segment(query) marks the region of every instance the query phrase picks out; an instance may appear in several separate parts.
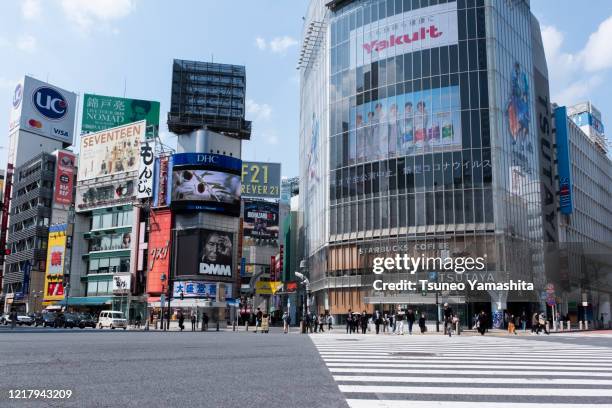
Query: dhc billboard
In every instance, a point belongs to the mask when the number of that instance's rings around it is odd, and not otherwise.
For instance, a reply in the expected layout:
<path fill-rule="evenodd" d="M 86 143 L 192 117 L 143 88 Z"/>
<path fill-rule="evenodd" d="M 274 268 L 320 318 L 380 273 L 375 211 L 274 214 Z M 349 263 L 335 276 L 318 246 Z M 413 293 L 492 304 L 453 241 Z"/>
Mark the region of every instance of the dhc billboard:
<path fill-rule="evenodd" d="M 556 142 L 557 148 L 557 165 L 559 180 L 559 194 L 560 212 L 563 214 L 571 214 L 573 210 L 571 174 L 568 130 L 568 123 L 567 110 L 564 105 L 555 109 Z"/>

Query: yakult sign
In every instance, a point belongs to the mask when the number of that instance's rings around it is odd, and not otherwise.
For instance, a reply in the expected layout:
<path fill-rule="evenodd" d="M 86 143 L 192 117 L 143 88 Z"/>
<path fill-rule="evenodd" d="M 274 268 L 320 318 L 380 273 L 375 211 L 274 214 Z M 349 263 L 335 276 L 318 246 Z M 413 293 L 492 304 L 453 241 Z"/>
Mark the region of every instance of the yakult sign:
<path fill-rule="evenodd" d="M 456 2 L 427 7 L 407 12 L 382 19 L 351 31 L 350 36 L 350 65 L 351 69 L 373 62 L 394 56 L 431 48 L 454 44 L 458 43 L 457 22 L 457 13 Z"/>

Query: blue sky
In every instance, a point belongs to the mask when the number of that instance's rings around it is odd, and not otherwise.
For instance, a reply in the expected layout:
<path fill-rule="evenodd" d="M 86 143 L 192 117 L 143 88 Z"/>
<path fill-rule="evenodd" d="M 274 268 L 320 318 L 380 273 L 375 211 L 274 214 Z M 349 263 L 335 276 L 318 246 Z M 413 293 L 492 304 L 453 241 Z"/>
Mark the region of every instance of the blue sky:
<path fill-rule="evenodd" d="M 296 67 L 303 16 L 308 0 L 233 0 L 229 1 L 195 0 L 165 1 L 153 0 L 5 0 L 0 3 L 0 97 L 0 123 L 8 130 L 8 114 L 14 85 L 25 73 L 75 92 L 124 96 L 137 98 L 161 101 L 162 123 L 169 107 L 172 58 L 180 58 L 242 64 L 247 66 L 247 119 L 252 120 L 254 132 L 243 153 L 244 159 L 277 161 L 283 163 L 283 176 L 298 175 L 299 81 Z M 549 67 L 553 100 L 566 104 L 590 98 L 602 112 L 604 123 L 612 122 L 612 100 L 609 96 L 612 65 L 612 0 L 590 0 L 578 6 L 576 0 L 532 0 L 532 9 L 542 24 Z M 6 150 L 0 150 L 0 167 L 6 166 Z M 6 130 L 0 133 L 0 145 L 7 146 Z M 163 138 L 171 141 L 171 136 L 166 133 Z"/>

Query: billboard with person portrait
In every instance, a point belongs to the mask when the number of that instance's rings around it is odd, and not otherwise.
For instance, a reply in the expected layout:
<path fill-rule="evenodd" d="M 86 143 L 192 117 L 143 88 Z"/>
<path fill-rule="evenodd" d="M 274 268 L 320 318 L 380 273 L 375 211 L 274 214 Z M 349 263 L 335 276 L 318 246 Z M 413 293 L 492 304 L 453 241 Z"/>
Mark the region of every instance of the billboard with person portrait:
<path fill-rule="evenodd" d="M 144 120 L 146 121 L 148 137 L 153 137 L 159 126 L 160 106 L 159 102 L 153 101 L 106 96 L 100 95 L 84 94 L 82 124 L 81 128 L 84 133 L 95 132 L 127 124 Z"/>
<path fill-rule="evenodd" d="M 279 204 L 270 202 L 250 200 L 244 200 L 244 216 L 243 229 L 245 238 L 270 239 L 278 239 L 279 231 L 278 221 L 279 215 Z"/>
<path fill-rule="evenodd" d="M 217 280 L 228 280 L 232 278 L 233 274 L 234 241 L 233 233 L 229 232 L 195 228 L 190 229 L 176 230 L 175 261 L 175 270 L 177 276 L 203 276 Z"/>

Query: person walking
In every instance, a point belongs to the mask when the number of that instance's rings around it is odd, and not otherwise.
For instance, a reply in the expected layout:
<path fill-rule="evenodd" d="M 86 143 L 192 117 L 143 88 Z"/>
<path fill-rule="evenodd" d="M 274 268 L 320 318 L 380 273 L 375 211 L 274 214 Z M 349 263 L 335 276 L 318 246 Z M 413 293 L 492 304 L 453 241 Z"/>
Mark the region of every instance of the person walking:
<path fill-rule="evenodd" d="M 181 332 L 184 328 L 184 322 L 185 318 L 183 313 L 182 310 L 179 310 L 178 315 L 178 324 Z"/>
<path fill-rule="evenodd" d="M 330 313 L 327 317 L 328 331 L 331 331 L 332 329 L 333 321 L 333 317 Z"/>
<path fill-rule="evenodd" d="M 378 310 L 376 310 L 373 317 L 374 322 L 375 326 L 375 330 L 376 334 L 379 334 L 380 328 L 381 323 L 382 323 L 380 311 Z"/>
<path fill-rule="evenodd" d="M 268 333 L 269 331 L 269 317 L 267 313 L 265 313 L 262 315 L 261 326 L 261 332 L 264 333 Z"/>
<path fill-rule="evenodd" d="M 424 313 L 422 313 L 420 317 L 418 322 L 421 333 L 422 334 L 423 334 L 427 331 L 426 322 L 426 318 Z"/>
<path fill-rule="evenodd" d="M 397 324 L 396 313 L 397 312 L 393 311 L 392 312 L 389 317 L 389 325 L 391 333 L 394 334 L 396 333 Z"/>
<path fill-rule="evenodd" d="M 408 329 L 409 335 L 412 335 L 412 331 L 413 325 L 416 319 L 416 317 L 414 312 L 410 307 L 407 311 L 406 316 L 406 320 L 408 325 Z"/>
<path fill-rule="evenodd" d="M 485 334 L 488 322 L 487 316 L 483 309 L 478 316 L 478 320 L 477 323 L 478 327 L 478 331 L 481 335 Z"/>
<path fill-rule="evenodd" d="M 360 318 L 360 323 L 362 331 L 362 334 L 366 334 L 367 329 L 368 325 L 368 318 L 365 310 L 364 310 L 361 315 Z"/>
<path fill-rule="evenodd" d="M 9 314 L 9 318 L 11 322 L 11 329 L 15 329 L 18 318 L 17 316 L 18 316 L 17 312 L 14 310 L 12 310 Z"/>
<path fill-rule="evenodd" d="M 516 331 L 515 320 L 515 316 L 512 314 L 509 315 L 508 324 L 508 333 L 511 334 L 517 335 Z"/>
<path fill-rule="evenodd" d="M 452 335 L 452 325 L 453 311 L 451 307 L 450 307 L 448 303 L 444 303 L 444 308 L 443 312 L 444 318 L 444 334 L 448 333 L 449 337 L 453 336 Z"/>
<path fill-rule="evenodd" d="M 319 330 L 322 334 L 324 332 L 325 318 L 326 317 L 322 314 L 320 314 L 318 322 L 319 326 Z"/>
<path fill-rule="evenodd" d="M 520 322 L 522 329 L 522 330 L 525 334 L 526 330 L 527 322 L 527 317 L 525 311 L 523 310 L 521 315 L 520 318 Z"/>
<path fill-rule="evenodd" d="M 398 309 L 398 311 L 396 315 L 396 320 L 397 334 L 399 335 L 403 335 L 404 333 L 404 320 L 405 316 L 404 312 L 400 309 Z"/>
<path fill-rule="evenodd" d="M 539 336 L 540 331 L 544 331 L 546 333 L 544 334 L 550 335 L 550 332 L 547 330 L 546 325 L 546 320 L 545 316 L 543 312 L 540 312 L 538 315 L 538 326 L 537 333 Z"/>
<path fill-rule="evenodd" d="M 289 330 L 290 320 L 290 316 L 288 312 L 286 311 L 285 310 L 282 317 L 284 330 L 284 334 L 287 334 Z"/>
<path fill-rule="evenodd" d="M 255 333 L 257 333 L 262 323 L 263 314 L 260 308 L 257 308 L 256 316 Z"/>
<path fill-rule="evenodd" d="M 352 332 L 352 311 L 353 310 L 349 309 L 346 318 L 346 333 L 348 334 Z"/>
<path fill-rule="evenodd" d="M 197 320 L 197 316 L 195 312 L 192 312 L 191 317 L 191 325 L 192 331 L 196 331 Z"/>
<path fill-rule="evenodd" d="M 208 330 L 208 326 L 209 318 L 207 314 L 208 313 L 203 313 L 202 318 L 202 331 Z"/>

